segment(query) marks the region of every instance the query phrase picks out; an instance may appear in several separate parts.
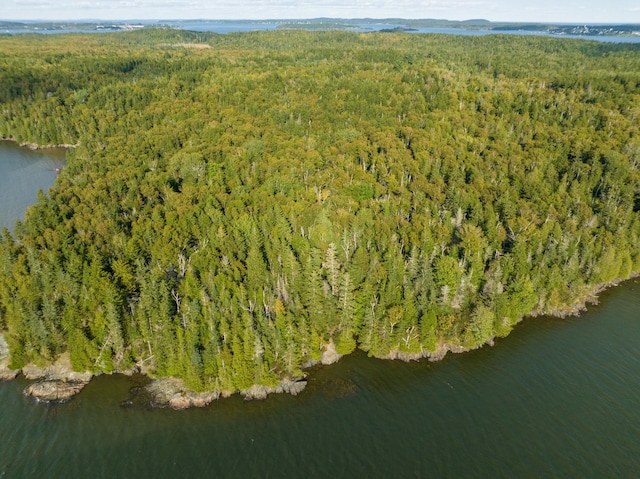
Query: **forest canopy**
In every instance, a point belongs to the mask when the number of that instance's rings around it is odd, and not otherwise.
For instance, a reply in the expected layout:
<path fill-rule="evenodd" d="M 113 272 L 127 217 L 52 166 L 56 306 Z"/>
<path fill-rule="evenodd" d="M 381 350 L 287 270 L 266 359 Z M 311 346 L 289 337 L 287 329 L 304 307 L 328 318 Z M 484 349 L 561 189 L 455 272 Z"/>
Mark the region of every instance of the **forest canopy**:
<path fill-rule="evenodd" d="M 462 36 L 328 32 L 261 32 L 221 35 L 164 30 L 129 33 L 0 36 L 0 136 L 38 145 L 74 145 L 54 187 L 28 210 L 25 220 L 0 238 L 0 326 L 10 346 L 13 369 L 30 362 L 47 364 L 66 351 L 77 371 L 108 372 L 138 367 L 156 377 L 177 376 L 194 390 L 232 391 L 298 377 L 331 343 L 341 355 L 359 348 L 376 357 L 422 358 L 450 348 L 470 349 L 507 333 L 525 315 L 564 311 L 605 283 L 640 271 L 640 50 L 639 46 L 527 36 Z"/>

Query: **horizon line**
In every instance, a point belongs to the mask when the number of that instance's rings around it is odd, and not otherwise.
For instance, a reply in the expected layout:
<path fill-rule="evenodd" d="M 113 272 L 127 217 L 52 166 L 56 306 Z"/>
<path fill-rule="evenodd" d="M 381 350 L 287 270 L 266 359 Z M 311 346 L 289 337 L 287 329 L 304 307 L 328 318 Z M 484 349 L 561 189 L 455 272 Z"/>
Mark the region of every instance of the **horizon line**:
<path fill-rule="evenodd" d="M 276 18 L 208 18 L 204 17 L 182 18 L 123 18 L 113 19 L 96 17 L 60 19 L 55 20 L 47 19 L 24 18 L 18 19 L 6 19 L 0 18 L 0 22 L 12 22 L 16 23 L 25 22 L 50 23 L 79 22 L 150 22 L 173 21 L 177 22 L 194 21 L 246 22 L 281 22 L 304 21 L 336 20 L 345 21 L 429 21 L 463 23 L 476 22 L 518 24 L 538 24 L 587 25 L 640 25 L 640 22 L 628 21 L 613 22 L 579 21 L 547 21 L 525 20 L 490 20 L 482 18 L 473 18 L 462 20 L 454 20 L 443 18 L 422 17 L 418 18 L 390 17 L 322 17 Z"/>

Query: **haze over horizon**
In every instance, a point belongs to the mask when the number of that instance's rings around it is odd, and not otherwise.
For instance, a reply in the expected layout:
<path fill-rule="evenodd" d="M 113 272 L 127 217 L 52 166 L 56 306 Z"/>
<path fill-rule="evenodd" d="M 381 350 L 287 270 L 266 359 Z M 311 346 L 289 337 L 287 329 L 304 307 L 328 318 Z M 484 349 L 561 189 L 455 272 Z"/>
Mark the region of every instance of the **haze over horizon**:
<path fill-rule="evenodd" d="M 553 0 L 541 0 L 534 2 L 522 0 L 430 0 L 426 1 L 410 0 L 321 0 L 313 2 L 306 0 L 255 0 L 210 2 L 205 0 L 6 0 L 0 15 L 0 20 L 63 21 L 98 20 L 106 21 L 202 19 L 217 20 L 266 20 L 332 18 L 383 18 L 464 20 L 480 18 L 492 21 L 521 22 L 584 23 L 640 23 L 640 4 L 635 0 L 614 0 L 605 3 L 599 0 L 570 0 L 564 3 Z"/>

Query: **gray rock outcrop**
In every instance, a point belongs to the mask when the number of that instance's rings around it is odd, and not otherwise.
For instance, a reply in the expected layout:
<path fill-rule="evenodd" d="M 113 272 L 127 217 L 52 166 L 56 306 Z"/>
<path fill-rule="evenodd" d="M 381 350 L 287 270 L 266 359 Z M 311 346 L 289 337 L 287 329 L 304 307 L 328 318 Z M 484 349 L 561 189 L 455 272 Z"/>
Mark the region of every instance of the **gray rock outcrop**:
<path fill-rule="evenodd" d="M 20 371 L 18 370 L 10 370 L 6 364 L 1 364 L 0 362 L 0 381 L 6 381 L 11 380 L 16 378 Z"/>
<path fill-rule="evenodd" d="M 229 392 L 222 393 L 218 391 L 212 391 L 197 393 L 187 388 L 182 381 L 175 378 L 162 378 L 153 381 L 149 384 L 143 387 L 141 392 L 135 393 L 154 407 L 168 407 L 179 410 L 194 407 L 204 407 L 221 397 L 231 396 Z M 255 385 L 248 389 L 239 392 L 246 400 L 258 400 L 265 399 L 269 394 L 278 393 L 285 393 L 296 395 L 303 391 L 307 385 L 307 381 L 287 378 L 274 387 Z"/>
<path fill-rule="evenodd" d="M 306 388 L 307 381 L 303 379 L 298 380 L 287 378 L 285 378 L 282 382 L 275 387 L 271 387 L 260 385 L 255 385 L 246 390 L 240 391 L 240 394 L 247 400 L 260 400 L 265 399 L 270 394 L 276 393 L 278 394 L 287 393 L 296 396 Z"/>
<path fill-rule="evenodd" d="M 331 340 L 326 346 L 325 350 L 322 353 L 320 361 L 323 365 L 329 365 L 334 363 L 338 361 L 341 357 L 341 356 L 336 350 L 333 340 Z"/>
<path fill-rule="evenodd" d="M 23 394 L 35 397 L 42 401 L 62 401 L 67 400 L 80 392 L 93 376 L 93 374 L 88 372 L 77 372 L 72 369 L 69 355 L 65 353 L 60 356 L 52 365 L 42 368 L 30 364 L 22 368 L 22 373 L 26 379 L 37 381 L 26 387 Z"/>
<path fill-rule="evenodd" d="M 65 401 L 71 398 L 80 392 L 88 382 L 81 381 L 47 380 L 41 380 L 31 384 L 25 388 L 24 393 L 26 395 L 34 397 L 41 401 L 51 402 L 52 401 Z"/>
<path fill-rule="evenodd" d="M 144 389 L 149 396 L 149 401 L 152 406 L 157 407 L 169 407 L 175 409 L 185 409 L 191 407 L 205 407 L 220 396 L 220 392 L 214 391 L 199 393 L 192 391 L 185 387 L 182 381 L 174 378 L 162 378 L 149 383 Z"/>

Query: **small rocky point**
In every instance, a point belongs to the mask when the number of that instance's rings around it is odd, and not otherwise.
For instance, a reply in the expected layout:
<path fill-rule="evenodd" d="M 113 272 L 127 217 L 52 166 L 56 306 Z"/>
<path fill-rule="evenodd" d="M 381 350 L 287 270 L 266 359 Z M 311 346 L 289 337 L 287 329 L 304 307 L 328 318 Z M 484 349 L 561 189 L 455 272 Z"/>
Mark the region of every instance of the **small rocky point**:
<path fill-rule="evenodd" d="M 278 393 L 276 394 L 287 393 L 296 396 L 302 392 L 306 387 L 307 381 L 303 379 L 293 379 L 285 378 L 282 382 L 275 387 L 270 387 L 258 385 L 253 386 L 247 390 L 244 390 L 239 393 L 247 400 L 260 400 L 265 399 L 269 394 Z"/>
<path fill-rule="evenodd" d="M 332 339 L 325 347 L 325 350 L 322 352 L 320 360 L 321 364 L 325 365 L 329 365 L 335 363 L 340 359 L 342 355 L 340 355 L 337 351 L 334 343 Z"/>
<path fill-rule="evenodd" d="M 7 364 L 4 364 L 0 362 L 0 382 L 4 381 L 8 381 L 16 378 L 20 371 L 18 370 L 12 370 L 8 368 Z"/>
<path fill-rule="evenodd" d="M 232 394 L 228 392 L 211 391 L 198 393 L 187 388 L 181 380 L 174 378 L 162 378 L 153 381 L 142 389 L 143 390 L 135 395 L 141 396 L 153 407 L 167 407 L 178 410 L 194 407 L 205 407 L 220 397 L 228 397 Z M 307 380 L 285 379 L 275 387 L 256 385 L 239 393 L 247 400 L 255 400 L 264 399 L 271 393 L 285 393 L 296 395 L 303 391 L 307 385 Z"/>
<path fill-rule="evenodd" d="M 175 409 L 185 409 L 191 407 L 205 407 L 220 396 L 220 393 L 216 391 L 197 393 L 185 387 L 181 380 L 174 378 L 162 378 L 156 380 L 145 386 L 144 391 L 149 397 L 150 404 L 154 407 L 169 407 Z"/>
<path fill-rule="evenodd" d="M 87 383 L 80 381 L 48 380 L 41 380 L 27 386 L 24 391 L 25 395 L 34 397 L 41 401 L 48 402 L 60 402 L 68 400 L 80 392 Z"/>
<path fill-rule="evenodd" d="M 56 362 L 47 367 L 43 368 L 30 364 L 19 370 L 13 370 L 9 368 L 9 349 L 4 337 L 0 333 L 0 381 L 15 379 L 20 372 L 29 380 L 36 381 L 25 388 L 24 394 L 45 402 L 52 401 L 65 401 L 78 394 L 91 379 L 93 375 L 92 373 L 81 373 L 73 371 L 68 354 L 61 355 Z"/>
<path fill-rule="evenodd" d="M 86 372 L 82 373 L 73 371 L 68 354 L 63 354 L 52 365 L 42 368 L 30 364 L 22 368 L 21 372 L 27 379 L 36 381 L 25 388 L 24 393 L 25 395 L 34 397 L 39 400 L 44 402 L 48 402 L 52 401 L 56 402 L 68 400 L 80 392 L 92 378 L 94 374 Z"/>

